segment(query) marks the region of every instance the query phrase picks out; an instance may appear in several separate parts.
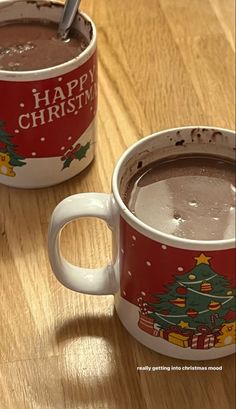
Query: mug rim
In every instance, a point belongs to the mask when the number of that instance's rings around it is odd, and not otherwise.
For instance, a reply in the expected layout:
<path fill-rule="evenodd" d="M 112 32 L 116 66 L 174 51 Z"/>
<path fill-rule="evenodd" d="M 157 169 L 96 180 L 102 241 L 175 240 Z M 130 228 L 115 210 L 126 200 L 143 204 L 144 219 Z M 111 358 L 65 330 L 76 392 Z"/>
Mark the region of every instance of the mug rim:
<path fill-rule="evenodd" d="M 201 250 L 199 249 L 210 250 L 229 249 L 235 247 L 235 238 L 218 240 L 196 240 L 184 238 L 165 233 L 150 226 L 143 222 L 130 211 L 123 201 L 119 191 L 118 185 L 119 175 L 122 167 L 126 159 L 130 157 L 134 151 L 151 140 L 163 134 L 170 132 L 176 132 L 182 130 L 199 128 L 212 129 L 216 131 L 227 133 L 235 135 L 235 131 L 230 129 L 222 128 L 213 126 L 197 125 L 190 125 L 188 126 L 183 126 L 165 129 L 151 134 L 141 139 L 126 149 L 117 162 L 112 175 L 112 192 L 121 214 L 123 218 L 137 230 L 141 233 L 156 241 L 160 241 L 173 247 L 195 250 Z"/>
<path fill-rule="evenodd" d="M 97 33 L 95 24 L 91 18 L 85 13 L 79 10 L 78 9 L 78 13 L 77 18 L 80 14 L 87 21 L 91 24 L 92 30 L 92 37 L 87 47 L 80 54 L 73 58 L 60 64 L 50 67 L 32 70 L 13 71 L 0 69 L 0 80 L 5 81 L 28 81 L 35 80 L 37 75 L 37 80 L 45 79 L 53 77 L 57 75 L 62 75 L 75 69 L 78 65 L 82 65 L 86 60 L 93 52 L 96 47 L 96 43 Z M 43 0 L 43 2 L 48 3 L 53 3 L 63 8 L 63 3 L 61 3 L 57 0 Z M 28 0 L 19 0 L 23 3 L 28 3 Z M 33 1 L 37 4 L 37 0 Z M 11 4 L 10 0 L 8 4 Z"/>

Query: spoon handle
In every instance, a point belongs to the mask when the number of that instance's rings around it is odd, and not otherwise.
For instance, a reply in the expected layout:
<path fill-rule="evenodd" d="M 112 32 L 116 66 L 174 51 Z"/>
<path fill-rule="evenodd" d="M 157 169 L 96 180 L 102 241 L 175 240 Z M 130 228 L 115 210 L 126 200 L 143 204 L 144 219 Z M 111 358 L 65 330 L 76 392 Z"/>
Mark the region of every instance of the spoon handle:
<path fill-rule="evenodd" d="M 60 39 L 64 40 L 67 38 L 70 28 L 74 20 L 77 11 L 79 7 L 80 3 L 81 0 L 66 0 L 62 15 L 60 20 L 57 34 Z"/>

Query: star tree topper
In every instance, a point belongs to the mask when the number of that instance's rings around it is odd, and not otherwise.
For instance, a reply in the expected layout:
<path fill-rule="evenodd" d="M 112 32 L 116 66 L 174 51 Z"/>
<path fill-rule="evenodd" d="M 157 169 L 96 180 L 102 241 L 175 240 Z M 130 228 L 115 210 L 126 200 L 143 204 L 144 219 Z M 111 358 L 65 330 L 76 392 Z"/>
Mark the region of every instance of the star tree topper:
<path fill-rule="evenodd" d="M 203 264 L 208 264 L 209 266 L 209 261 L 211 258 L 212 257 L 208 257 L 203 253 L 201 253 L 200 256 L 196 257 L 193 258 L 197 261 L 196 264 L 196 265 Z"/>

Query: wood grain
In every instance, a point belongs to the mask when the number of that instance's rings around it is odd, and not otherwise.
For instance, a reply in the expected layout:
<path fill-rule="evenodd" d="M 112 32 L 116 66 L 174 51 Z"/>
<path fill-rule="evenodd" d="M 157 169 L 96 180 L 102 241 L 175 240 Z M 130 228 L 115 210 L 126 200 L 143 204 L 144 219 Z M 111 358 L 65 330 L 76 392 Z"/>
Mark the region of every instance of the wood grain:
<path fill-rule="evenodd" d="M 99 78 L 98 140 L 95 162 L 82 174 L 54 188 L 28 191 L 0 186 L 0 362 L 0 409 L 162 409 L 179 408 L 234 409 L 235 358 L 231 356 L 208 364 L 224 366 L 220 372 L 137 372 L 137 366 L 195 365 L 195 362 L 184 362 L 165 357 L 147 349 L 134 340 L 122 326 L 114 310 L 112 296 L 92 296 L 77 294 L 63 288 L 55 279 L 50 268 L 47 253 L 47 231 L 50 214 L 58 202 L 70 194 L 90 191 L 109 192 L 111 176 L 115 162 L 127 147 L 147 134 L 169 127 L 196 124 L 235 128 L 235 19 L 235 2 L 231 0 L 145 0 L 124 2 L 120 0 L 83 0 L 82 9 L 94 19 L 98 30 Z M 64 253 L 72 262 L 91 267 L 103 265 L 111 258 L 110 234 L 102 222 L 86 219 L 67 226 L 62 237 Z"/>

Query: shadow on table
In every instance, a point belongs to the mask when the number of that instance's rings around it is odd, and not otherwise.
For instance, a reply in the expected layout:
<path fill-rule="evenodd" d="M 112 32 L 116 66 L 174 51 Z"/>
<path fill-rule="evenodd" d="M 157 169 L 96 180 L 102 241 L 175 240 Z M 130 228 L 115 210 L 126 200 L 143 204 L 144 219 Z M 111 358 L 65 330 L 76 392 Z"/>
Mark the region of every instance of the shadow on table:
<path fill-rule="evenodd" d="M 211 386 L 215 381 L 222 382 L 222 373 L 204 373 L 199 376 L 199 372 L 195 371 L 187 372 L 165 371 L 145 373 L 137 371 L 137 366 L 168 366 L 174 365 L 201 366 L 209 365 L 218 366 L 223 365 L 224 378 L 227 377 L 231 357 L 209 361 L 188 361 L 178 360 L 162 355 L 150 350 L 136 341 L 126 330 L 122 325 L 115 311 L 112 316 L 105 316 L 99 317 L 89 316 L 69 320 L 56 331 L 56 338 L 58 343 L 60 356 L 65 356 L 66 366 L 62 380 L 63 388 L 66 399 L 72 407 L 81 409 L 89 407 L 99 408 L 115 408 L 124 409 L 128 407 L 138 409 L 145 408 L 147 404 L 145 395 L 146 387 L 155 396 L 160 398 L 164 387 L 171 382 L 174 391 L 190 385 L 193 390 L 197 383 L 200 390 L 207 380 L 209 384 L 209 396 L 211 396 Z M 162 396 L 164 400 L 174 404 L 171 396 Z M 227 392 L 228 388 L 229 379 L 221 385 Z"/>
<path fill-rule="evenodd" d="M 70 195 L 81 192 L 87 191 L 87 179 L 93 170 L 95 159 L 87 168 L 77 175 L 72 178 L 57 185 L 49 187 L 34 189 L 23 189 L 5 186 L 0 184 L 0 206 L 1 210 L 0 217 L 0 231 L 1 239 L 5 246 L 2 256 L 4 262 L 8 262 L 9 258 L 12 258 L 11 250 L 14 248 L 13 258 L 17 252 L 17 259 L 23 258 L 28 254 L 33 254 L 36 256 L 42 249 L 46 249 L 47 245 L 47 235 L 49 220 L 54 209 L 59 202 Z M 23 244 L 19 248 L 12 243 L 9 249 L 8 241 L 15 242 Z"/>
<path fill-rule="evenodd" d="M 99 317 L 87 316 L 83 318 L 75 318 L 68 321 L 56 330 L 56 339 L 58 343 L 59 351 L 59 355 L 64 357 L 64 367 L 62 372 L 64 375 L 61 380 L 66 402 L 68 401 L 72 407 L 76 408 L 90 407 L 89 404 L 93 405 L 97 408 L 122 408 L 132 407 L 132 403 L 131 390 L 135 397 L 135 401 L 140 402 L 136 404 L 135 408 L 140 409 L 145 407 L 145 402 L 140 390 L 140 379 L 137 369 L 137 364 L 135 358 L 135 350 L 137 347 L 137 341 L 129 335 L 120 322 L 120 321 L 115 311 L 113 316 L 108 316 Z"/>

